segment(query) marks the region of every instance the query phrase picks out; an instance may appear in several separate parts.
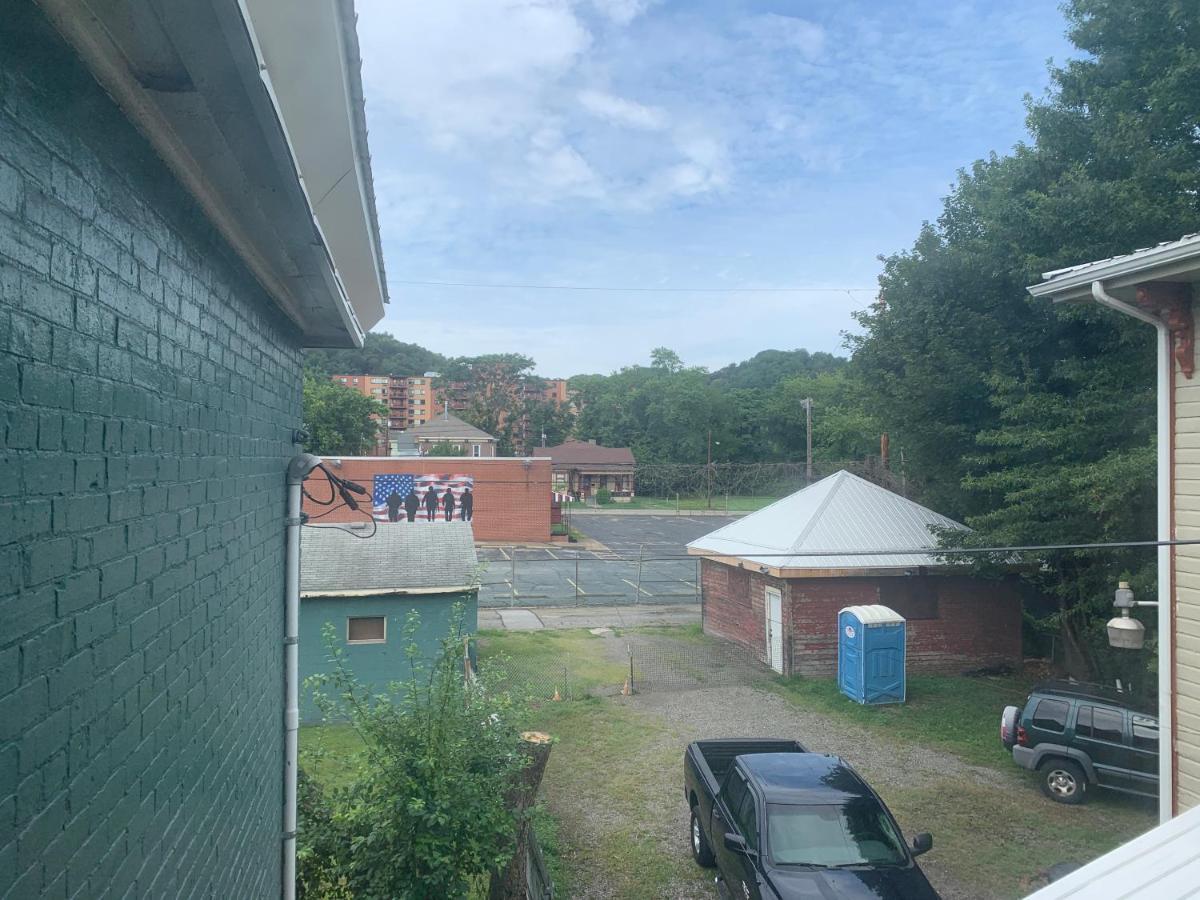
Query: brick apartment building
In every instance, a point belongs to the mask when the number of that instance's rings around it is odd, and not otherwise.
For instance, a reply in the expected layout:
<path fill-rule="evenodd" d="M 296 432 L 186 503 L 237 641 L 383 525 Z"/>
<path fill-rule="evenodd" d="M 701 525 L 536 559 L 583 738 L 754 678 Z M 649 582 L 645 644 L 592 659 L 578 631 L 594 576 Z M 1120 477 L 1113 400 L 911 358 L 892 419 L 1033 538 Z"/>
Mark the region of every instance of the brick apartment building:
<path fill-rule="evenodd" d="M 829 677 L 837 673 L 838 612 L 847 606 L 883 604 L 907 619 L 907 666 L 914 673 L 952 673 L 994 665 L 1021 667 L 1022 598 L 1016 581 L 973 578 L 950 570 L 935 554 L 910 552 L 937 549 L 930 527 L 963 528 L 957 523 L 844 470 L 687 545 L 690 553 L 707 557 L 700 561 L 703 631 L 740 643 L 781 674 Z M 862 551 L 897 550 L 888 555 L 857 555 Z"/>
<path fill-rule="evenodd" d="M 385 404 L 389 411 L 386 424 L 382 429 L 375 451 L 377 455 L 388 455 L 388 444 L 387 431 L 402 431 L 433 421 L 440 412 L 463 413 L 470 404 L 470 385 L 465 382 L 454 382 L 434 387 L 435 373 L 413 376 L 350 373 L 330 375 L 332 381 Z M 564 405 L 572 402 L 573 396 L 568 387 L 568 379 L 546 379 L 536 393 L 540 400 Z M 528 419 L 523 415 L 514 430 L 514 453 L 527 453 L 532 443 L 528 434 Z M 514 404 L 522 403 L 528 396 L 526 387 L 522 382 L 517 396 L 513 398 Z M 504 425 L 508 418 L 501 414 L 500 425 Z"/>
<path fill-rule="evenodd" d="M 343 507 L 322 516 L 321 523 L 365 521 L 368 513 L 374 512 L 379 521 L 389 521 L 387 499 L 397 481 L 392 476 L 411 479 L 411 487 L 418 498 L 423 498 L 428 485 L 435 485 L 439 492 L 452 489 L 456 497 L 452 521 L 463 521 L 461 491 L 470 488 L 473 506 L 471 521 L 477 541 L 548 542 L 550 538 L 552 491 L 552 471 L 550 458 L 392 457 L 341 457 L 331 461 L 339 476 L 362 485 L 372 494 L 370 502 L 364 502 L 365 512 L 355 513 Z M 436 527 L 445 521 L 444 507 L 440 505 L 431 519 L 422 501 L 411 521 L 414 527 Z M 312 516 L 326 514 L 327 508 L 305 498 L 303 511 Z M 409 518 L 402 506 L 395 520 L 407 525 Z"/>
<path fill-rule="evenodd" d="M 381 402 L 388 407 L 387 430 L 405 430 L 414 426 L 424 424 L 431 419 L 438 408 L 434 396 L 432 375 L 404 376 L 369 374 L 336 374 L 330 376 L 331 380 Z"/>

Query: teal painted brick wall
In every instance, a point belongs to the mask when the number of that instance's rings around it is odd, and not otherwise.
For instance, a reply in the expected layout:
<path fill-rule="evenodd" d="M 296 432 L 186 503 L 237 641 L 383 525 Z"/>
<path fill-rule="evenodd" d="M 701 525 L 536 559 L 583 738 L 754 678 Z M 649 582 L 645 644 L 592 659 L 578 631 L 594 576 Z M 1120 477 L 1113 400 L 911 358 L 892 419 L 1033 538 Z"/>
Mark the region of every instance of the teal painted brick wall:
<path fill-rule="evenodd" d="M 282 761 L 282 634 L 284 471 L 301 413 L 299 337 L 100 88 L 27 0 L 13 0 L 0 30 L 0 897 L 115 896 L 262 898 L 279 895 Z"/>
<path fill-rule="evenodd" d="M 336 644 L 344 653 L 347 666 L 359 682 L 381 691 L 392 681 L 406 679 L 412 674 L 406 651 L 408 643 L 405 632 L 409 612 L 414 610 L 420 615 L 420 623 L 411 640 L 420 648 L 423 660 L 432 660 L 441 648 L 441 643 L 450 631 L 455 603 L 462 605 L 462 633 L 474 633 L 477 629 L 477 591 L 463 593 L 375 597 L 314 597 L 302 599 L 300 611 L 300 667 L 302 680 L 314 675 L 331 672 L 334 667 L 322 632 L 327 622 L 334 627 Z M 382 616 L 387 618 L 385 643 L 347 644 L 347 617 Z M 301 688 L 301 717 L 304 722 L 316 722 L 322 717 L 313 702 L 311 689 Z"/>

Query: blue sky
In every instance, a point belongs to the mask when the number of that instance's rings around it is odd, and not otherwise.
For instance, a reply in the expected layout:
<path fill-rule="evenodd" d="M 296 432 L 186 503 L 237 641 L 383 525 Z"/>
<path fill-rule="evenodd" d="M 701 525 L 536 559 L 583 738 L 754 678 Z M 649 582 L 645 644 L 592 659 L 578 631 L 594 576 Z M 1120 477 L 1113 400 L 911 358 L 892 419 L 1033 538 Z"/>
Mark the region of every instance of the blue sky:
<path fill-rule="evenodd" d="M 1071 51 L 1061 14 L 1052 0 L 778 2 L 614 0 L 359 0 L 359 23 L 374 175 L 392 303 L 378 329 L 451 356 L 510 351 L 531 355 L 545 376 L 609 371 L 646 360 L 655 345 L 673 347 L 687 363 L 716 368 L 767 348 L 841 351 L 842 332 L 855 327 L 849 313 L 870 303 L 872 293 L 839 290 L 874 287 L 880 255 L 909 248 L 922 221 L 935 217 L 957 169 L 1025 138 L 1023 95 L 1045 92 L 1047 59 L 1061 63 Z M 444 287 L 406 284 L 402 281 L 672 288 L 664 293 Z M 784 285 L 822 289 L 808 294 L 747 291 Z M 729 293 L 690 293 L 696 287 L 734 289 Z"/>

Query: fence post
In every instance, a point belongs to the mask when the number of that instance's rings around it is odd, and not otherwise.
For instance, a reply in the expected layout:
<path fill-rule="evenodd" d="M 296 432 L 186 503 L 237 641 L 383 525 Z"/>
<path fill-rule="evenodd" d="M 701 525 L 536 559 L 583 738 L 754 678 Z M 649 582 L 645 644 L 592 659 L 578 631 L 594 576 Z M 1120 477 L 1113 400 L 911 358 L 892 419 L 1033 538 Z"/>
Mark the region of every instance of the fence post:
<path fill-rule="evenodd" d="M 632 644 L 627 644 L 629 659 L 629 693 L 634 694 L 634 675 L 633 652 Z"/>
<path fill-rule="evenodd" d="M 579 571 L 579 556 L 580 552 L 577 548 L 575 552 L 575 576 L 574 580 L 575 592 L 575 604 L 577 608 L 580 604 Z"/>
<path fill-rule="evenodd" d="M 510 607 L 514 607 L 517 594 L 517 574 L 516 551 L 516 547 L 510 547 L 511 563 L 511 579 L 510 584 L 511 590 Z"/>
<path fill-rule="evenodd" d="M 729 494 L 726 490 L 725 497 L 725 511 L 727 517 L 729 513 Z"/>

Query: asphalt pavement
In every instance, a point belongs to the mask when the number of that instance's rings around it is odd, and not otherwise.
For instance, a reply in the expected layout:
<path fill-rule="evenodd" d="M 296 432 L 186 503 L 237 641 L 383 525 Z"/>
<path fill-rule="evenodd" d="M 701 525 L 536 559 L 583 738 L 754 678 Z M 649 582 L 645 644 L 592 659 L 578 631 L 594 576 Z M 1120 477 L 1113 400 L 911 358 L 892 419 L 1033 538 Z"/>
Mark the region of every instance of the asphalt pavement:
<path fill-rule="evenodd" d="M 571 525 L 591 538 L 596 549 L 581 549 L 569 544 L 546 549 L 491 547 L 479 548 L 480 560 L 485 564 L 480 595 L 480 607 L 603 607 L 639 605 L 699 604 L 698 560 L 686 557 L 686 543 L 735 519 L 731 517 L 699 516 L 648 516 L 591 514 L 574 520 Z"/>

